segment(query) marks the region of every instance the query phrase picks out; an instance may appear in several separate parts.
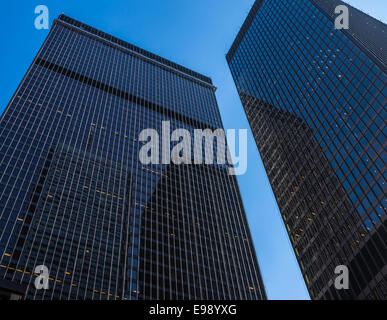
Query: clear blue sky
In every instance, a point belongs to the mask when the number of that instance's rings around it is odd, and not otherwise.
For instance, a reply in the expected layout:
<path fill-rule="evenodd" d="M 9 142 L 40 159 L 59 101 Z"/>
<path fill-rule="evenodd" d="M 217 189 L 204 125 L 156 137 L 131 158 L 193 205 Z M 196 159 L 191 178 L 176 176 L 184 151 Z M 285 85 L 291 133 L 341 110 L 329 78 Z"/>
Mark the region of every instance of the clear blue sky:
<path fill-rule="evenodd" d="M 307 292 L 273 195 L 227 65 L 224 57 L 254 1 L 248 0 L 114 0 L 107 1 L 89 0 L 66 0 L 60 1 L 42 0 L 30 1 L 9 1 L 2 5 L 3 11 L 0 32 L 2 47 L 0 51 L 0 112 L 1 114 L 48 33 L 48 30 L 38 30 L 34 29 L 34 7 L 42 3 L 49 8 L 50 22 L 62 12 L 72 17 L 136 45 L 211 77 L 218 89 L 216 93 L 223 121 L 226 128 L 248 128 L 248 169 L 245 175 L 238 177 L 242 195 L 269 299 L 309 299 Z M 352 0 L 347 2 L 386 23 L 387 0 Z"/>

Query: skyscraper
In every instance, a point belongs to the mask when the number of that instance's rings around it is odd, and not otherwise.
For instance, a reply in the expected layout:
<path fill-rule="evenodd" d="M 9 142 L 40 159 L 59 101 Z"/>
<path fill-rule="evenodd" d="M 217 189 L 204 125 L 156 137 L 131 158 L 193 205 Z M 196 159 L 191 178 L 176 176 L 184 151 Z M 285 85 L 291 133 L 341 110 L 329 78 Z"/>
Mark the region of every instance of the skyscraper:
<path fill-rule="evenodd" d="M 387 299 L 387 249 L 386 186 L 385 180 L 386 162 L 386 72 L 387 29 L 385 24 L 348 5 L 349 29 L 335 29 L 334 19 L 338 16 L 334 12 L 337 5 L 347 5 L 341 1 L 295 0 L 256 0 L 227 55 L 227 60 L 262 159 L 310 295 L 314 299 Z M 346 266 L 349 274 L 349 289 L 341 288 L 346 270 Z"/>
<path fill-rule="evenodd" d="M 0 121 L 0 155 L 1 159 L 0 208 L 0 293 L 35 299 L 266 299 L 265 292 L 236 179 L 228 173 L 228 165 L 144 164 L 139 160 L 139 151 L 144 143 L 139 140 L 139 133 L 146 128 L 161 130 L 162 121 L 169 121 L 171 129 L 184 128 L 191 132 L 197 128 L 223 128 L 211 79 L 61 14 L 54 22 L 49 34 L 8 105 Z M 45 265 L 49 274 L 49 289 L 37 289 L 34 284 L 40 273 L 35 267 Z"/>

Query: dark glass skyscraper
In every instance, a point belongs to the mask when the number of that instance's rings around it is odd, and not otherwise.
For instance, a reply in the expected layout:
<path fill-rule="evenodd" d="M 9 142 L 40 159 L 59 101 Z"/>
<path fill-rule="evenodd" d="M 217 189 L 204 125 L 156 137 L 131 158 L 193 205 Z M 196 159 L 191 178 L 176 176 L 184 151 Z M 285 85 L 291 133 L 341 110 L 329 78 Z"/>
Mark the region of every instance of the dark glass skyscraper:
<path fill-rule="evenodd" d="M 349 29 L 334 29 L 335 6 L 347 4 L 334 0 L 319 1 L 305 0 L 259 0 L 255 3 L 227 55 L 229 65 L 280 210 L 311 297 L 315 299 L 387 299 L 387 268 L 386 167 L 386 111 L 387 83 L 386 66 L 387 30 L 386 25 L 349 6 Z M 336 289 L 334 282 L 336 277 L 335 268 L 340 265 L 348 266 L 349 273 L 349 289 Z"/>
<path fill-rule="evenodd" d="M 7 107 L 0 120 L 0 278 L 1 294 L 9 292 L 19 295 L 25 290 L 27 299 L 266 299 L 265 293 L 236 179 L 228 173 L 228 165 L 142 164 L 139 160 L 139 150 L 143 144 L 138 138 L 143 128 L 153 128 L 161 132 L 162 121 L 170 121 L 171 130 L 183 127 L 191 132 L 196 128 L 223 128 L 211 80 L 206 77 L 61 14 L 55 21 L 48 36 Z M 37 290 L 34 285 L 37 265 L 45 265 L 49 270 L 49 288 Z"/>

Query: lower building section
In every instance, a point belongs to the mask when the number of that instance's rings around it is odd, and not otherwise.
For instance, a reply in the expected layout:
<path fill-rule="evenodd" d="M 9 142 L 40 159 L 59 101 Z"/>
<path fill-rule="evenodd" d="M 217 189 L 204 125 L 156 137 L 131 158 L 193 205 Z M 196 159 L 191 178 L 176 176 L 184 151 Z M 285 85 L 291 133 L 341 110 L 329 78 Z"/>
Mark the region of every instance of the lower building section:
<path fill-rule="evenodd" d="M 24 298 L 25 296 L 26 290 L 26 286 L 22 284 L 18 284 L 10 281 L 4 280 L 0 280 L 0 300 L 20 300 Z"/>
<path fill-rule="evenodd" d="M 251 241 L 249 230 L 245 227 L 246 223 L 241 207 L 234 205 L 237 196 L 227 192 L 222 185 L 235 185 L 234 177 L 228 175 L 226 168 L 202 165 L 174 165 L 167 168 L 163 177 L 159 180 L 153 194 L 145 205 L 145 210 L 141 217 L 139 260 L 139 283 L 140 297 L 146 299 L 192 299 L 196 300 L 239 299 L 249 300 L 254 299 L 261 299 L 265 297 L 254 253 L 250 250 L 248 245 Z M 203 184 L 190 183 L 189 189 L 182 186 L 186 183 L 200 178 Z M 167 194 L 172 194 L 172 199 L 167 198 Z"/>

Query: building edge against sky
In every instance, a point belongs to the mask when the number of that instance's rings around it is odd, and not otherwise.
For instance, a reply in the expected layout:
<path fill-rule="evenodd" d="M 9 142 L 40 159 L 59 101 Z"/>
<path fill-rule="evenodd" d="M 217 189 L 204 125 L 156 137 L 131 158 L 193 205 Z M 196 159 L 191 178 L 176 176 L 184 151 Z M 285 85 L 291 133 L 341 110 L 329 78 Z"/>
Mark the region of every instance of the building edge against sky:
<path fill-rule="evenodd" d="M 160 165 L 144 166 L 138 160 L 138 151 L 142 144 L 138 140 L 138 133 L 145 128 L 161 129 L 161 121 L 170 121 L 172 129 L 223 128 L 211 79 L 61 14 L 53 23 L 49 34 L 0 119 L 1 158 L 0 203 L 0 260 L 1 294 L 12 294 L 34 299 L 267 299 L 236 178 L 228 173 L 228 165 Z M 37 265 L 46 265 L 49 271 L 49 289 L 36 289 L 34 285 Z"/>
<path fill-rule="evenodd" d="M 385 24 L 348 5 L 349 13 L 349 30 L 334 30 L 334 10 L 337 5 L 347 5 L 341 1 L 313 0 L 279 1 L 257 0 L 240 30 L 226 57 L 280 210 L 311 297 L 315 299 L 387 299 L 387 241 L 385 165 L 386 157 L 385 107 L 387 94 L 386 89 L 386 63 L 387 29 Z M 334 286 L 335 267 L 339 265 L 345 265 L 349 268 L 350 286 L 349 290 L 336 290 Z"/>

